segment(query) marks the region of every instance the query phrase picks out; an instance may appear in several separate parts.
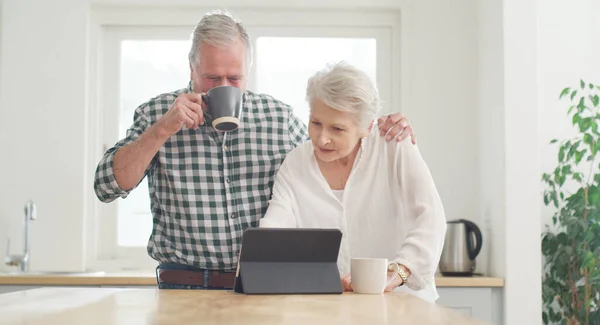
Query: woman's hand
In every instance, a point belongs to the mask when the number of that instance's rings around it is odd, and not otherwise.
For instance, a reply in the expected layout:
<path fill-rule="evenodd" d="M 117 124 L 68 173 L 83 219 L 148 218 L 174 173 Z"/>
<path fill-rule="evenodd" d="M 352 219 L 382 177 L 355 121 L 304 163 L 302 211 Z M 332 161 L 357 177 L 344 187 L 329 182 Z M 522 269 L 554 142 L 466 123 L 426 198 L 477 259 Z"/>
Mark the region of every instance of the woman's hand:
<path fill-rule="evenodd" d="M 386 292 L 390 292 L 402 284 L 402 278 L 397 274 L 393 274 L 395 273 L 391 272 L 387 274 L 391 277 L 396 276 L 396 278 L 386 287 L 384 291 Z M 399 267 L 406 273 L 407 277 L 410 277 L 411 273 L 409 269 L 399 264 Z"/>
<path fill-rule="evenodd" d="M 350 274 L 348 274 L 341 278 L 341 280 L 344 292 L 345 291 L 353 291 L 351 284 L 351 278 Z"/>
<path fill-rule="evenodd" d="M 386 287 L 384 291 L 386 292 L 390 292 L 394 290 L 396 288 L 402 283 L 402 278 L 401 280 L 400 276 L 396 276 L 396 278 Z"/>

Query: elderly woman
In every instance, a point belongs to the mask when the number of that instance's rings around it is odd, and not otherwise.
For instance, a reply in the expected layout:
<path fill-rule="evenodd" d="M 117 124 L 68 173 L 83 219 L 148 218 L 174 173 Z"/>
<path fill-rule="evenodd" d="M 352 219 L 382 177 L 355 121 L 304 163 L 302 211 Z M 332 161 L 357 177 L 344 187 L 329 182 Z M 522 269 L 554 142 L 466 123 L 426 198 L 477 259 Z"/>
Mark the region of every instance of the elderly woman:
<path fill-rule="evenodd" d="M 406 291 L 432 302 L 438 298 L 434 277 L 442 250 L 446 226 L 444 210 L 431 175 L 416 146 L 408 142 L 386 142 L 373 125 L 380 103 L 377 90 L 365 73 L 347 64 L 339 63 L 319 72 L 308 80 L 307 99 L 310 106 L 309 135 L 311 140 L 289 153 L 278 172 L 273 189 L 273 195 L 266 214 L 259 224 L 263 227 L 335 228 L 343 232 L 338 264 L 345 290 L 351 290 L 350 261 L 352 257 L 373 257 L 386 258 L 399 264 L 406 282 L 400 277 L 385 290 Z"/>

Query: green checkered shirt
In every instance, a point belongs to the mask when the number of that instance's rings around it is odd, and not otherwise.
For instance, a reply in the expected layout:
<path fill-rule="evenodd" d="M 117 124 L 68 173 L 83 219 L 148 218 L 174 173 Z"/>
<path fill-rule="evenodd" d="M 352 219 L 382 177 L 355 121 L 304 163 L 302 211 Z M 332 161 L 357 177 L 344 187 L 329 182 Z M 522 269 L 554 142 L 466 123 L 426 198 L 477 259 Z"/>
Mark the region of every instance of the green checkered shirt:
<path fill-rule="evenodd" d="M 196 130 L 184 129 L 169 138 L 152 160 L 145 174 L 148 179 L 153 225 L 147 248 L 148 254 L 157 261 L 181 263 L 205 269 L 222 270 L 235 269 L 243 231 L 249 227 L 256 227 L 266 211 L 276 173 L 288 152 L 308 139 L 306 127 L 293 113 L 291 107 L 269 96 L 245 91 L 240 128 L 226 134 L 215 132 L 209 120 Z M 119 197 L 126 198 L 129 193 L 118 186 L 113 173 L 113 161 L 116 150 L 132 142 L 166 113 L 179 94 L 191 91 L 189 86 L 178 91 L 161 95 L 136 108 L 133 123 L 126 136 L 106 152 L 98 165 L 95 176 L 94 188 L 97 196 L 102 202 L 111 202 Z"/>

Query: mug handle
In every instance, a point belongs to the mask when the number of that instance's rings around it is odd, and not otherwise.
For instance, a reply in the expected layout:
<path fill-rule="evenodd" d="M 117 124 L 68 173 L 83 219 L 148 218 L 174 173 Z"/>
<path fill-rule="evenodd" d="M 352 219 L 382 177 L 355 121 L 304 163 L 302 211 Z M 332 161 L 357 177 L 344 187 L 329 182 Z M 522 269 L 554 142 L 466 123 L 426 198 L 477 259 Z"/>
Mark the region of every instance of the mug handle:
<path fill-rule="evenodd" d="M 399 278 L 399 274 L 400 267 L 398 263 L 394 262 L 390 262 L 387 267 L 387 271 L 389 274 L 390 270 L 390 266 L 393 266 L 393 274 L 390 280 L 386 283 L 386 287 L 390 285 L 398 276 Z"/>
<path fill-rule="evenodd" d="M 209 98 L 208 93 L 200 93 L 203 103 L 205 104 L 207 109 L 205 111 L 203 108 L 203 113 L 204 115 L 210 117 L 208 118 L 212 118 L 211 113 L 210 115 L 210 111 L 208 108 L 208 103 L 207 98 Z"/>

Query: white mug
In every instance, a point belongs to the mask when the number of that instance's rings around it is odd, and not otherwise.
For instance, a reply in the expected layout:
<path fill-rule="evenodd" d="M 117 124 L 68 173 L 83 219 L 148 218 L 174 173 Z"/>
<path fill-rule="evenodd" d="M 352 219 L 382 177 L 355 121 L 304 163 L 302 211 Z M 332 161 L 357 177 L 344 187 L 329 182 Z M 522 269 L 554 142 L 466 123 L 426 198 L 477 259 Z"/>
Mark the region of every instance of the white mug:
<path fill-rule="evenodd" d="M 398 277 L 399 265 L 394 262 L 388 262 L 388 260 L 384 258 L 351 258 L 351 282 L 352 288 L 355 293 L 370 294 L 382 294 L 387 286 Z M 394 271 L 392 276 L 388 281 L 388 267 L 393 265 Z"/>

